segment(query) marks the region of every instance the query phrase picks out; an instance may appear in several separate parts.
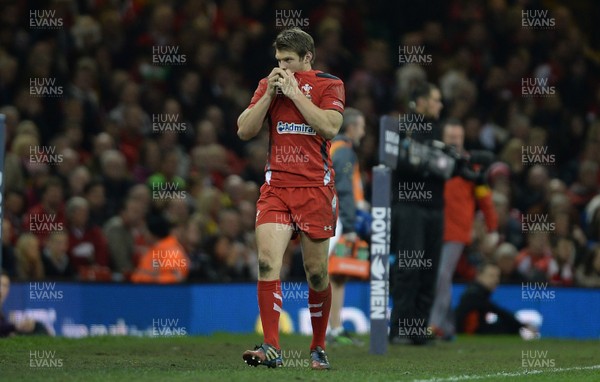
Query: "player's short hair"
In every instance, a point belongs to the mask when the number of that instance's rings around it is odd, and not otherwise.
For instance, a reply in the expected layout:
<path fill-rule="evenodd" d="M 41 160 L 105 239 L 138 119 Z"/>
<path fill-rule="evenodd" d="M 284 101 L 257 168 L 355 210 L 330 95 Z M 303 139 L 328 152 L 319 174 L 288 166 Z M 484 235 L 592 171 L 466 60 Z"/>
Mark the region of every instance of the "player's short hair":
<path fill-rule="evenodd" d="M 273 44 L 276 50 L 283 51 L 291 51 L 297 53 L 300 58 L 304 57 L 308 52 L 312 53 L 311 65 L 314 61 L 315 57 L 315 45 L 312 36 L 299 28 L 295 27 L 295 28 L 286 29 L 278 34 Z"/>
<path fill-rule="evenodd" d="M 340 135 L 341 134 L 345 133 L 347 126 L 352 125 L 350 124 L 356 123 L 359 117 L 363 115 L 363 113 L 357 109 L 351 107 L 347 107 L 344 111 L 343 116 L 343 121 L 339 131 Z"/>

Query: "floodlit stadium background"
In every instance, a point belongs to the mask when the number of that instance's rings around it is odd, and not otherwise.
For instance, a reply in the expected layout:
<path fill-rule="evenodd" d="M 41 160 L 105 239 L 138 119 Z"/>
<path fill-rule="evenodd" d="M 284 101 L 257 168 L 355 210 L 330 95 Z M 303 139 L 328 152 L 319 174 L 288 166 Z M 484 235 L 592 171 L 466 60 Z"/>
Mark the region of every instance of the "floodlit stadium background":
<path fill-rule="evenodd" d="M 3 264 L 14 282 L 3 312 L 17 319 L 28 316 L 45 323 L 56 335 L 151 334 L 159 327 L 168 327 L 180 334 L 208 334 L 217 331 L 250 332 L 255 329 L 258 310 L 255 303 L 256 255 L 253 233 L 256 200 L 261 183 L 268 136 L 265 128 L 257 139 L 245 143 L 236 137 L 236 118 L 247 105 L 258 81 L 276 65 L 271 44 L 277 32 L 288 26 L 299 26 L 315 36 L 316 68 L 340 77 L 346 85 L 346 105 L 360 109 L 367 116 L 367 134 L 357 151 L 369 200 L 371 168 L 377 164 L 378 117 L 403 113 L 411 84 L 424 78 L 440 87 L 444 100 L 443 117 L 459 117 L 466 127 L 466 149 L 491 149 L 499 159 L 488 177 L 497 201 L 501 238 L 522 250 L 527 248 L 527 222 L 546 221 L 548 257 L 553 237 L 569 238 L 575 248 L 570 274 L 535 281 L 555 291 L 552 298 L 529 299 L 522 283 L 500 287 L 496 299 L 509 309 L 534 309 L 543 316 L 542 336 L 598 338 L 599 290 L 581 288 L 600 284 L 600 271 L 591 272 L 593 249 L 600 239 L 599 153 L 600 131 L 600 29 L 594 27 L 594 15 L 600 14 L 600 4 L 592 1 L 310 1 L 297 5 L 290 1 L 57 1 L 4 1 L 0 7 L 0 112 L 7 115 L 7 136 L 3 204 Z M 127 280 L 147 245 L 144 238 L 146 219 L 135 222 L 135 256 L 117 260 L 118 243 L 107 241 L 102 230 L 132 192 L 152 214 L 162 214 L 177 226 L 186 250 L 190 272 L 185 284 L 174 286 L 134 285 Z M 40 202 L 59 205 L 59 212 L 75 197 L 84 197 L 90 205 L 89 239 L 95 250 L 94 266 L 79 269 L 65 281 L 48 276 L 37 260 L 42 256 L 38 248 L 52 231 L 67 232 L 73 256 L 75 235 L 63 213 L 54 214 L 40 208 Z M 303 271 L 297 243 L 292 243 L 286 253 L 282 275 L 288 323 L 282 329 L 305 333 L 309 331 Z M 348 328 L 368 332 L 368 284 L 357 282 L 349 287 L 344 314 Z M 463 256 L 455 278 L 462 283 L 473 279 L 476 265 L 495 256 L 482 231 L 483 221 L 477 220 L 474 243 Z M 46 183 L 63 185 L 57 193 L 43 197 Z M 159 174 L 171 171 L 177 176 L 165 181 Z M 30 230 L 39 241 L 28 240 Z"/>

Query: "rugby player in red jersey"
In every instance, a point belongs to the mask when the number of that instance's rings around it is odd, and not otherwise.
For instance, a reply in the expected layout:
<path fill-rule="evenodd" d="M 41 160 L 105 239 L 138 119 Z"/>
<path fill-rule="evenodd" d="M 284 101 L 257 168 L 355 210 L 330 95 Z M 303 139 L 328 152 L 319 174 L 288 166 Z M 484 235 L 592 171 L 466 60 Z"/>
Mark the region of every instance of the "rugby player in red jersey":
<path fill-rule="evenodd" d="M 331 290 L 328 274 L 328 239 L 335 234 L 338 208 L 334 184 L 334 173 L 329 152 L 330 140 L 336 136 L 341 126 L 345 100 L 344 84 L 337 77 L 312 69 L 315 53 L 313 37 L 297 27 L 281 31 L 273 44 L 278 65 L 267 77 L 261 80 L 248 107 L 238 118 L 238 136 L 245 141 L 258 134 L 266 118 L 268 122 L 270 142 L 265 171 L 265 183 L 261 188 L 257 204 L 256 235 L 258 250 L 258 302 L 264 337 L 263 345 L 243 353 L 243 359 L 251 366 L 282 367 L 281 349 L 279 343 L 279 319 L 282 308 L 280 273 L 284 251 L 293 235 L 300 234 L 304 266 L 309 287 L 308 302 L 313 332 L 310 348 L 312 369 L 330 369 L 325 350 L 325 338 L 331 303 Z"/>

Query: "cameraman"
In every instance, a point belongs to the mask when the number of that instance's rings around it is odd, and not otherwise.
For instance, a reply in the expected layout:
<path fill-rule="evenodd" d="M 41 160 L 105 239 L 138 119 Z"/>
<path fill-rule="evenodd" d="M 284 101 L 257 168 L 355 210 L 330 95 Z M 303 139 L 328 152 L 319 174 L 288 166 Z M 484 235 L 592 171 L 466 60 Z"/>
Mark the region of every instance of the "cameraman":
<path fill-rule="evenodd" d="M 454 320 L 450 306 L 451 300 L 452 277 L 465 246 L 469 245 L 471 241 L 471 233 L 475 217 L 476 205 L 480 208 L 483 213 L 490 240 L 494 247 L 498 241 L 497 224 L 497 216 L 493 205 L 490 188 L 484 183 L 485 165 L 476 169 L 472 168 L 473 162 L 479 162 L 484 157 L 484 153 L 473 151 L 470 163 L 465 160 L 470 156 L 464 150 L 464 128 L 459 120 L 452 119 L 446 121 L 443 126 L 443 142 L 456 152 L 457 156 L 464 158 L 455 171 L 460 176 L 455 176 L 448 180 L 444 189 L 444 229 L 443 244 L 437 277 L 435 297 L 430 317 L 429 326 L 433 328 L 436 336 L 446 340 L 451 340 L 455 334 Z M 489 159 L 483 165 L 491 163 Z"/>
<path fill-rule="evenodd" d="M 427 324 L 434 297 L 434 290 L 443 235 L 443 193 L 445 178 L 432 172 L 415 168 L 399 157 L 398 166 L 393 178 L 394 189 L 392 199 L 392 219 L 390 252 L 398 259 L 390 267 L 390 284 L 393 303 L 391 318 L 389 340 L 391 344 L 425 344 L 428 339 L 424 334 L 428 331 Z M 413 141 L 424 143 L 431 140 L 440 140 L 441 132 L 437 125 L 442 105 L 440 89 L 429 83 L 423 83 L 417 85 L 412 93 L 410 105 L 412 112 L 400 117 L 400 138 L 410 137 Z M 419 264 L 405 265 L 407 257 L 412 257 L 416 253 L 423 254 Z M 423 192 L 407 192 L 409 190 L 419 190 Z M 417 197 L 410 197 L 411 193 Z"/>

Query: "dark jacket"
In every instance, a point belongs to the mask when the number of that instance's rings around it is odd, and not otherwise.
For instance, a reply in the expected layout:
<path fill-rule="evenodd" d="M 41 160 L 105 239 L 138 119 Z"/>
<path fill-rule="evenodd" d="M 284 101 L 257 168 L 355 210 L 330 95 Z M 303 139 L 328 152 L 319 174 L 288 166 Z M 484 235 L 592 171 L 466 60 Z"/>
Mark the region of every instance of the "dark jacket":
<path fill-rule="evenodd" d="M 49 279 L 74 279 L 75 275 L 75 271 L 67 255 L 66 260 L 64 267 L 58 265 L 50 258 L 50 254 L 45 249 L 42 253 L 42 262 L 44 267 L 45 277 Z"/>
<path fill-rule="evenodd" d="M 475 282 L 469 285 L 461 297 L 458 305 L 456 309 L 456 327 L 458 333 L 479 334 L 517 334 L 519 330 L 523 325 L 517 320 L 512 313 L 495 304 L 491 300 L 491 292 L 478 282 Z M 495 315 L 496 320 L 490 320 Z"/>
<path fill-rule="evenodd" d="M 417 200 L 410 202 L 426 208 L 439 209 L 443 209 L 444 203 L 444 188 L 445 180 L 432 175 L 426 175 L 420 172 L 415 171 L 407 165 L 399 158 L 397 168 L 393 175 L 392 182 L 392 200 L 395 204 L 399 202 L 399 184 L 408 184 L 412 187 L 416 184 L 422 185 L 423 191 L 431 191 L 431 198 Z M 439 125 L 436 121 L 429 119 L 417 114 L 410 114 L 400 117 L 400 126 L 404 121 L 405 129 L 400 129 L 400 139 L 406 138 L 407 134 L 405 130 L 410 130 L 410 138 L 416 141 L 423 143 L 433 140 L 441 140 L 442 137 Z"/>
<path fill-rule="evenodd" d="M 10 323 L 9 321 L 5 319 L 4 315 L 0 311 L 0 337 L 6 337 L 10 335 L 11 333 L 16 332 L 16 328 L 14 324 Z"/>

